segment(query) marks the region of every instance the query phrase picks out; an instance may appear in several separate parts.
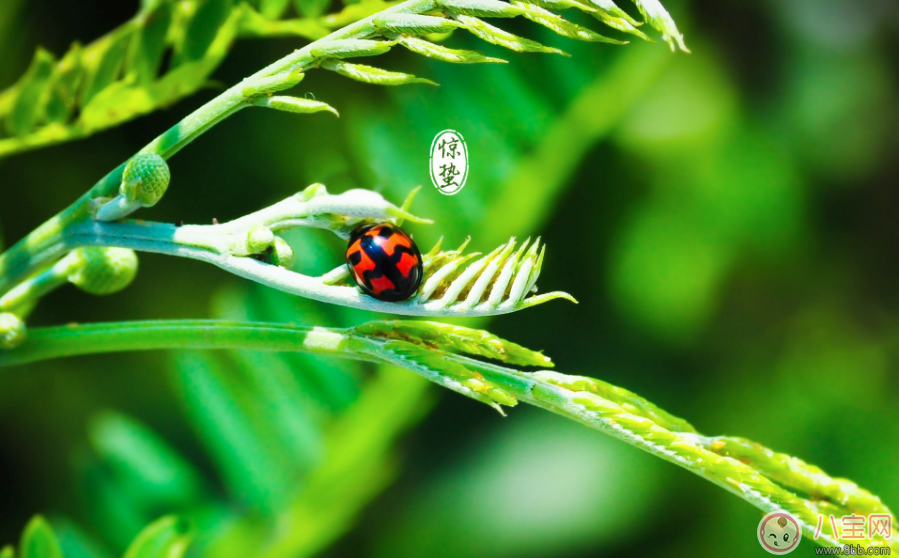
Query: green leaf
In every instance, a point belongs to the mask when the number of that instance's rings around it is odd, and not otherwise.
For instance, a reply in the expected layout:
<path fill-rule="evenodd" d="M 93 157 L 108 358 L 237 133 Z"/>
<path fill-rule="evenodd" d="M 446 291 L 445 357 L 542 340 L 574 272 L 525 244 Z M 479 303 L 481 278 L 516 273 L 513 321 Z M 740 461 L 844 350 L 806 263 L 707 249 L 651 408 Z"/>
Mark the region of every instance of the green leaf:
<path fill-rule="evenodd" d="M 23 532 L 20 544 L 20 558 L 64 558 L 58 541 L 55 534 L 50 526 L 42 516 L 35 516 L 28 524 Z"/>
<path fill-rule="evenodd" d="M 537 42 L 514 35 L 476 18 L 464 15 L 459 15 L 458 18 L 467 30 L 481 39 L 496 45 L 518 52 L 541 52 L 561 54 L 566 54 L 558 49 L 545 46 Z"/>
<path fill-rule="evenodd" d="M 84 107 L 94 96 L 114 83 L 120 75 L 133 33 L 129 28 L 119 28 L 117 31 L 104 38 L 99 42 L 84 50 L 83 63 L 85 70 L 85 77 L 81 86 L 81 94 L 79 98 L 79 104 Z"/>
<path fill-rule="evenodd" d="M 197 9 L 187 27 L 184 41 L 178 53 L 174 65 L 178 66 L 205 58 L 213 46 L 219 35 L 220 31 L 227 21 L 232 12 L 231 0 L 204 0 Z"/>
<path fill-rule="evenodd" d="M 278 426 L 265 407 L 246 386 L 246 378 L 209 355 L 194 353 L 182 353 L 177 356 L 175 382 L 180 392 L 190 419 L 209 452 L 234 498 L 260 512 L 269 512 L 277 508 L 277 503 L 290 498 L 296 489 L 296 471 L 291 456 L 283 451 L 284 440 L 280 438 Z"/>
<path fill-rule="evenodd" d="M 139 534 L 124 554 L 124 558 L 180 558 L 185 555 L 192 536 L 192 530 L 188 521 L 182 518 L 170 516 L 158 520 L 147 527 Z"/>
<path fill-rule="evenodd" d="M 56 66 L 51 79 L 50 91 L 46 109 L 46 122 L 51 123 L 60 123 L 67 122 L 71 117 L 77 105 L 77 92 L 83 76 L 82 51 L 80 44 L 75 43 Z"/>
<path fill-rule="evenodd" d="M 151 89 L 135 85 L 132 81 L 127 80 L 113 83 L 91 99 L 91 100 L 82 110 L 79 120 L 86 130 L 91 131 L 109 127 L 138 115 L 149 113 L 159 105 L 161 99 L 154 99 Z"/>
<path fill-rule="evenodd" d="M 145 509 L 170 509 L 174 507 L 189 505 L 197 501 L 204 492 L 199 475 L 187 461 L 151 430 L 131 418 L 115 413 L 104 413 L 93 419 L 89 427 L 90 442 L 107 470 L 111 472 L 121 489 L 127 492 L 133 500 L 139 500 Z"/>
<path fill-rule="evenodd" d="M 55 56 L 39 47 L 29 68 L 16 85 L 16 97 L 11 110 L 6 119 L 6 128 L 12 135 L 21 136 L 27 134 L 33 130 L 39 121 L 41 105 L 44 99 L 46 86 L 52 74 L 55 62 Z"/>
<path fill-rule="evenodd" d="M 393 86 L 414 83 L 422 83 L 432 85 L 437 85 L 435 82 L 409 74 L 397 72 L 393 72 L 370 66 L 358 64 L 354 64 L 338 61 L 327 61 L 322 64 L 323 68 L 336 72 L 346 77 L 359 81 L 372 84 Z"/>
<path fill-rule="evenodd" d="M 310 54 L 316 58 L 331 58 L 340 59 L 354 57 L 374 56 L 385 53 L 396 43 L 380 40 L 348 39 L 344 40 L 327 41 L 322 46 L 310 49 Z"/>
<path fill-rule="evenodd" d="M 501 405 L 511 406 L 517 405 L 517 400 L 512 394 L 493 383 L 485 380 L 483 375 L 448 357 L 442 351 L 429 349 L 404 341 L 387 341 L 382 346 L 383 350 L 396 356 L 395 364 L 403 363 L 402 365 L 443 386 L 492 407 L 502 414 Z"/>
<path fill-rule="evenodd" d="M 330 0 L 294 0 L 294 4 L 297 11 L 304 17 L 319 17 L 325 12 L 330 4 Z"/>
<path fill-rule="evenodd" d="M 668 44 L 672 51 L 678 48 L 683 51 L 689 52 L 684 43 L 683 36 L 679 32 L 674 21 L 666 10 L 658 0 L 634 0 L 634 2 L 646 21 L 654 28 L 663 34 L 663 40 Z"/>
<path fill-rule="evenodd" d="M 131 45 L 131 52 L 129 53 L 128 72 L 135 75 L 138 83 L 143 85 L 152 82 L 156 77 L 166 49 L 168 32 L 173 19 L 174 4 L 170 2 L 163 2 L 142 17 L 142 25 Z"/>
<path fill-rule="evenodd" d="M 322 20 L 310 18 L 297 18 L 277 21 L 269 19 L 254 10 L 248 4 L 242 4 L 242 15 L 239 28 L 241 37 L 259 37 L 263 38 L 284 36 L 291 37 L 300 37 L 312 40 L 320 39 L 329 34 L 333 25 L 324 25 Z M 350 18 L 354 21 L 359 18 Z"/>
<path fill-rule="evenodd" d="M 305 74 L 301 72 L 297 72 L 289 73 L 283 72 L 270 76 L 253 80 L 252 84 L 244 88 L 241 93 L 245 97 L 249 99 L 260 95 L 272 93 L 288 89 L 293 87 L 301 82 L 305 78 Z"/>
<path fill-rule="evenodd" d="M 291 0 L 261 0 L 259 4 L 259 13 L 267 19 L 274 20 L 281 18 L 290 4 Z"/>
<path fill-rule="evenodd" d="M 15 552 L 13 546 L 8 545 L 0 549 L 0 558 L 15 558 Z"/>
<path fill-rule="evenodd" d="M 419 38 L 403 36 L 399 38 L 399 43 L 411 51 L 428 57 L 446 62 L 466 64 L 477 63 L 507 63 L 507 61 L 499 58 L 488 57 L 480 53 L 474 51 L 451 49 Z"/>
<path fill-rule="evenodd" d="M 372 22 L 377 29 L 381 29 L 395 33 L 407 33 L 415 35 L 420 35 L 436 33 L 446 33 L 460 27 L 458 23 L 446 18 L 416 14 L 394 13 L 388 13 L 373 17 Z"/>
<path fill-rule="evenodd" d="M 538 6 L 529 6 L 524 13 L 524 17 L 549 29 L 562 36 L 578 40 L 616 44 L 627 44 L 625 42 L 609 38 L 601 35 L 587 28 L 568 21 L 554 13 Z M 515 1 L 514 4 L 525 6 L 522 2 Z"/>
<path fill-rule="evenodd" d="M 635 26 L 642 24 L 636 20 L 623 10 L 616 5 L 613 0 L 585 0 L 594 6 L 600 11 L 608 14 L 613 17 L 621 19 Z"/>
<path fill-rule="evenodd" d="M 453 13 L 479 17 L 515 17 L 522 14 L 525 11 L 519 7 L 497 0 L 438 0 L 438 4 L 446 10 Z"/>
<path fill-rule="evenodd" d="M 338 111 L 326 103 L 318 101 L 288 96 L 274 96 L 272 97 L 262 97 L 253 103 L 257 106 L 271 108 L 288 112 L 304 114 L 328 111 L 332 113 L 336 116 L 339 116 Z"/>
<path fill-rule="evenodd" d="M 356 327 L 355 332 L 376 337 L 397 339 L 450 352 L 459 352 L 498 360 L 512 364 L 547 367 L 553 367 L 551 359 L 539 352 L 533 351 L 515 343 L 503 339 L 487 331 L 474 329 L 442 323 L 406 320 L 398 321 L 369 322 Z"/>

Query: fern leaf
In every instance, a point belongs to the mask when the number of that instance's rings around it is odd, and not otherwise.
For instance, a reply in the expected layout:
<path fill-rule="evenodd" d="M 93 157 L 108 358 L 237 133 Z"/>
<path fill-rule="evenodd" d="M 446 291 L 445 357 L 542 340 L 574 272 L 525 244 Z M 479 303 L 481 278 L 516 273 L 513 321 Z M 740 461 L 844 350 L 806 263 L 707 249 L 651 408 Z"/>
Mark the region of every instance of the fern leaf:
<path fill-rule="evenodd" d="M 333 39 L 324 38 L 298 53 L 299 63 L 291 69 L 297 73 L 319 66 L 363 82 L 384 85 L 433 82 L 407 74 L 342 62 L 345 58 L 380 55 L 398 42 L 411 51 L 431 58 L 454 63 L 500 62 L 477 53 L 456 50 L 424 41 L 421 36 L 464 28 L 482 40 L 518 52 L 539 52 L 564 54 L 561 50 L 515 35 L 480 19 L 524 17 L 570 39 L 620 44 L 625 43 L 564 19 L 554 12 L 573 8 L 585 12 L 611 29 L 649 40 L 647 34 L 636 28 L 641 24 L 610 0 L 442 0 L 433 3 L 410 0 L 384 11 L 391 3 L 375 0 L 350 5 L 338 14 L 320 17 L 324 2 L 317 0 L 296 0 L 296 8 L 305 18 L 280 20 L 287 8 L 287 0 L 265 0 L 251 4 L 217 0 L 181 5 L 172 0 L 147 1 L 134 19 L 83 48 L 76 44 L 58 63 L 50 54 L 39 50 L 33 65 L 16 86 L 0 94 L 0 119 L 4 120 L 10 137 L 0 139 L 0 156 L 88 135 L 168 105 L 200 89 L 225 57 L 234 38 L 242 36 L 300 36 L 319 40 L 332 29 L 366 18 Z M 687 50 L 672 18 L 657 0 L 633 0 L 648 25 L 659 32 L 670 47 Z M 166 52 L 173 52 L 172 63 L 159 73 Z"/>

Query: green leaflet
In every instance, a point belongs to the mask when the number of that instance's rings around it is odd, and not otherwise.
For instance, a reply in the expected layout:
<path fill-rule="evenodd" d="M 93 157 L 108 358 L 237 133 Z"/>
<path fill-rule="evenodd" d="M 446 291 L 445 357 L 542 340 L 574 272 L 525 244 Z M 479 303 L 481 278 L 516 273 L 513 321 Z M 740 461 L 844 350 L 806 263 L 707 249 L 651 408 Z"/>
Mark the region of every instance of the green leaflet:
<path fill-rule="evenodd" d="M 338 61 L 327 61 L 322 64 L 323 68 L 336 72 L 346 77 L 359 81 L 372 84 L 393 86 L 414 83 L 422 83 L 432 85 L 437 85 L 435 82 L 409 74 L 398 72 L 393 72 L 370 66 L 358 64 L 354 64 Z"/>
<path fill-rule="evenodd" d="M 20 558 L 63 558 L 63 554 L 56 536 L 50 526 L 42 516 L 35 516 L 27 525 L 22 535 L 20 545 L 19 554 Z"/>
<path fill-rule="evenodd" d="M 503 339 L 487 331 L 474 329 L 437 322 L 415 321 L 398 321 L 369 322 L 354 328 L 357 333 L 383 338 L 397 339 L 450 352 L 457 352 L 494 359 L 512 364 L 549 367 L 554 366 L 550 358 L 537 351 L 533 351 L 515 343 Z"/>
<path fill-rule="evenodd" d="M 291 0 L 261 0 L 259 3 L 259 12 L 265 19 L 273 20 L 281 18 L 291 2 Z"/>
<path fill-rule="evenodd" d="M 403 341 L 392 340 L 382 343 L 383 350 L 397 357 L 404 367 L 408 368 L 445 387 L 495 408 L 498 412 L 503 413 L 501 406 L 517 406 L 517 400 L 512 394 L 493 383 L 486 380 L 481 373 L 451 359 L 444 353 L 440 351 L 421 347 L 415 344 Z"/>
<path fill-rule="evenodd" d="M 157 75 L 167 44 L 168 32 L 172 22 L 174 6 L 169 2 L 162 2 L 156 8 L 142 16 L 143 26 L 136 31 L 136 36 L 132 42 L 127 65 L 128 73 L 136 76 L 138 84 L 144 85 L 153 81 Z"/>
<path fill-rule="evenodd" d="M 561 10 L 576 7 L 616 30 L 648 39 L 636 26 L 640 24 L 610 0 L 522 0 L 511 4 L 498 0 L 436 0 L 430 4 L 414 4 L 386 13 L 380 13 L 395 2 L 374 0 L 348 4 L 340 13 L 317 17 L 328 5 L 327 0 L 296 0 L 297 12 L 310 17 L 277 20 L 286 13 L 289 0 L 252 0 L 248 3 L 231 0 L 193 0 L 181 3 L 170 0 L 144 0 L 136 17 L 87 47 L 73 46 L 47 78 L 47 67 L 52 65 L 51 56 L 40 51 L 35 60 L 41 63 L 23 77 L 17 86 L 0 94 L 0 117 L 15 138 L 0 139 L 0 154 L 4 155 L 86 136 L 174 102 L 202 87 L 238 37 L 297 36 L 319 40 L 332 30 L 371 15 L 371 28 L 348 35 L 359 39 L 337 39 L 313 45 L 313 62 L 300 62 L 300 69 L 309 70 L 322 58 L 344 58 L 382 54 L 398 41 L 413 52 L 451 63 L 499 62 L 474 52 L 451 49 L 414 38 L 464 27 L 485 41 L 520 52 L 563 52 L 501 30 L 471 16 L 508 17 L 523 15 L 561 35 L 574 39 L 618 43 L 593 31 L 567 21 L 544 9 Z M 348 77 L 374 84 L 433 83 L 410 75 L 361 66 L 327 64 Z M 685 49 L 680 33 L 658 0 L 633 0 L 649 23 L 660 31 L 670 45 Z M 160 66 L 168 47 L 175 52 L 169 71 L 157 80 Z M 30 94 L 22 95 L 25 82 L 31 83 Z M 73 114 L 82 114 L 81 120 L 72 122 Z"/>
<path fill-rule="evenodd" d="M 614 17 L 622 19 L 635 26 L 641 24 L 628 14 L 616 5 L 613 0 L 586 0 L 591 4 L 593 4 L 596 8 L 609 14 Z"/>
<path fill-rule="evenodd" d="M 438 5 L 452 13 L 481 17 L 515 17 L 525 12 L 521 8 L 498 0 L 438 0 Z"/>
<path fill-rule="evenodd" d="M 304 114 L 326 111 L 333 113 L 335 116 L 339 116 L 338 111 L 326 103 L 318 101 L 288 96 L 274 96 L 272 97 L 262 97 L 253 103 L 257 106 L 271 108 L 293 113 Z"/>
<path fill-rule="evenodd" d="M 32 131 L 38 122 L 44 91 L 53 71 L 55 60 L 52 54 L 42 49 L 38 49 L 28 70 L 16 85 L 16 97 L 11 110 L 6 119 L 6 128 L 11 134 L 19 136 L 24 135 Z"/>
<path fill-rule="evenodd" d="M 467 30 L 476 36 L 490 43 L 518 52 L 541 52 L 561 54 L 565 55 L 564 51 L 554 48 L 545 46 L 537 42 L 514 35 L 476 18 L 465 15 L 456 16 Z"/>
<path fill-rule="evenodd" d="M 527 8 L 523 13 L 524 17 L 549 29 L 560 35 L 570 38 L 578 40 L 616 44 L 627 44 L 625 42 L 609 38 L 601 35 L 589 29 L 566 20 L 560 16 L 543 8 L 536 6 L 528 6 L 522 2 L 513 0 L 513 4 Z"/>
<path fill-rule="evenodd" d="M 282 73 L 258 80 L 254 84 L 243 89 L 241 93 L 245 98 L 252 98 L 259 95 L 272 93 L 288 89 L 298 84 L 305 78 L 305 74 L 301 72 L 294 72 L 292 73 Z"/>
<path fill-rule="evenodd" d="M 311 40 L 315 40 L 325 37 L 331 30 L 329 26 L 325 26 L 319 18 L 295 18 L 281 21 L 269 19 L 246 4 L 242 4 L 238 7 L 243 13 L 239 27 L 239 37 L 301 37 Z"/>
<path fill-rule="evenodd" d="M 310 49 L 310 54 L 316 58 L 334 58 L 339 59 L 355 57 L 373 56 L 385 53 L 396 43 L 380 40 L 354 39 L 329 41 L 322 46 Z"/>
<path fill-rule="evenodd" d="M 649 42 L 651 39 L 644 33 L 638 29 L 627 19 L 614 16 L 603 10 L 598 10 L 590 12 L 592 16 L 601 22 L 610 27 L 625 33 L 631 34 Z"/>
<path fill-rule="evenodd" d="M 668 44 L 672 51 L 679 49 L 689 53 L 689 49 L 684 45 L 683 35 L 679 33 L 675 23 L 669 14 L 658 0 L 634 0 L 634 2 L 646 21 L 654 28 L 663 34 L 663 39 Z"/>
<path fill-rule="evenodd" d="M 134 77 L 113 83 L 102 91 L 84 107 L 80 120 L 86 130 L 91 131 L 104 128 L 149 112 L 160 106 L 164 106 L 201 87 L 216 68 L 227 53 L 227 49 L 235 35 L 240 15 L 236 10 L 218 30 L 203 59 L 183 64 L 173 70 L 168 72 L 160 79 L 146 86 L 136 85 Z"/>
<path fill-rule="evenodd" d="M 84 51 L 83 64 L 85 71 L 79 98 L 79 105 L 84 106 L 96 95 L 115 81 L 121 72 L 133 33 L 129 27 L 125 25 Z"/>
<path fill-rule="evenodd" d="M 204 0 L 194 14 L 186 29 L 184 41 L 174 63 L 177 66 L 202 59 L 212 55 L 212 51 L 217 50 L 215 45 L 220 35 L 220 29 L 225 25 L 232 13 L 232 5 L 231 0 Z"/>
<path fill-rule="evenodd" d="M 294 5 L 298 13 L 305 17 L 319 17 L 326 11 L 330 3 L 330 0 L 294 0 Z"/>
<path fill-rule="evenodd" d="M 400 44 L 415 53 L 446 62 L 466 64 L 477 63 L 507 63 L 507 61 L 499 58 L 488 57 L 480 53 L 474 51 L 451 49 L 419 38 L 403 36 L 398 39 Z"/>
<path fill-rule="evenodd" d="M 447 18 L 424 15 L 399 13 L 390 13 L 378 16 L 372 19 L 372 23 L 376 28 L 396 33 L 407 33 L 415 35 L 422 35 L 436 33 L 444 33 L 452 31 L 461 25 Z"/>
<path fill-rule="evenodd" d="M 5 546 L 0 549 L 0 558 L 15 558 L 14 550 L 12 546 Z"/>
<path fill-rule="evenodd" d="M 205 495 L 205 488 L 199 474 L 183 457 L 154 432 L 144 425 L 129 417 L 116 413 L 107 412 L 91 420 L 88 431 L 92 447 L 103 464 L 104 469 L 114 478 L 143 509 L 150 510 L 166 509 L 191 505 Z"/>
<path fill-rule="evenodd" d="M 76 107 L 76 95 L 83 75 L 82 58 L 82 49 L 79 43 L 75 43 L 55 67 L 51 81 L 49 96 L 45 110 L 46 123 L 63 123 L 69 120 Z"/>
<path fill-rule="evenodd" d="M 633 414 L 645 417 L 666 429 L 681 432 L 696 433 L 695 428 L 685 420 L 671 414 L 640 396 L 628 390 L 591 377 L 569 375 L 548 371 L 540 371 L 532 374 L 532 376 L 548 383 L 564 388 L 573 392 L 583 392 L 596 394 L 619 405 Z"/>
<path fill-rule="evenodd" d="M 136 538 L 124 554 L 124 558 L 181 558 L 186 552 L 192 536 L 192 531 L 188 520 L 172 516 L 168 516 L 156 521 L 144 529 Z"/>
<path fill-rule="evenodd" d="M 138 86 L 129 81 L 114 82 L 93 98 L 82 111 L 79 120 L 87 131 L 97 130 L 111 126 L 137 115 L 148 113 L 156 107 L 157 103 L 152 94 L 150 89 Z"/>

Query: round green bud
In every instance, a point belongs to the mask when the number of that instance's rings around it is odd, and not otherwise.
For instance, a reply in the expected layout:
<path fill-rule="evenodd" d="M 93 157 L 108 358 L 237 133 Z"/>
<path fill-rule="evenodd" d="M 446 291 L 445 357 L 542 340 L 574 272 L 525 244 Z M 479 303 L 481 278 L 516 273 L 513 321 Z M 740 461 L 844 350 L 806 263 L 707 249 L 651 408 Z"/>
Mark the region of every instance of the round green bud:
<path fill-rule="evenodd" d="M 295 261 L 295 256 L 292 248 L 286 241 L 279 237 L 275 237 L 273 246 L 272 247 L 272 264 L 285 268 L 289 268 L 292 267 Z"/>
<path fill-rule="evenodd" d="M 133 281 L 138 269 L 138 258 L 133 250 L 121 248 L 91 247 L 84 247 L 74 251 L 76 258 L 72 271 L 69 275 L 68 280 L 80 289 L 93 295 L 105 295 L 117 292 L 125 288 Z"/>
<path fill-rule="evenodd" d="M 25 323 L 17 316 L 10 313 L 0 313 L 0 348 L 5 349 L 10 349 L 20 346 L 25 340 L 27 335 Z"/>
<path fill-rule="evenodd" d="M 247 250 L 252 254 L 259 254 L 270 248 L 275 241 L 274 233 L 267 227 L 260 225 L 255 225 L 249 230 L 247 240 Z"/>
<path fill-rule="evenodd" d="M 129 202 L 136 203 L 144 207 L 150 207 L 156 204 L 162 197 L 167 189 L 170 179 L 170 171 L 166 162 L 162 157 L 155 153 L 137 154 L 129 161 L 125 168 L 120 188 L 120 192 Z"/>

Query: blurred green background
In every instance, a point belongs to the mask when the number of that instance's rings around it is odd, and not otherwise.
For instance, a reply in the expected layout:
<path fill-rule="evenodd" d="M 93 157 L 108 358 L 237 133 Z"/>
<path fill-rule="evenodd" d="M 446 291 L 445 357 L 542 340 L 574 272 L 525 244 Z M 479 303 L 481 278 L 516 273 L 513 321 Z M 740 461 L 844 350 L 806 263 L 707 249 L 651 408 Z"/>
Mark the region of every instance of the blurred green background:
<path fill-rule="evenodd" d="M 899 5 L 889 0 L 697 0 L 667 3 L 693 54 L 670 54 L 664 44 L 599 45 L 568 42 L 525 22 L 503 22 L 503 27 L 573 53 L 571 58 L 503 52 L 458 33 L 448 43 L 511 59 L 509 66 L 452 66 L 393 51 L 376 63 L 440 81 L 441 87 L 378 88 L 317 70 L 297 88 L 337 107 L 342 118 L 243 110 L 170 160 L 174 180 L 165 200 L 142 217 L 200 223 L 235 218 L 321 181 L 333 192 L 360 187 L 376 189 L 398 202 L 416 185 L 424 185 L 413 209 L 437 225 L 408 227 L 425 250 L 441 235 L 453 246 L 471 234 L 474 250 L 488 251 L 511 236 L 541 235 L 549 247 L 539 288 L 571 292 L 581 304 L 557 303 L 475 324 L 552 356 L 561 372 L 591 375 L 635 391 L 708 433 L 745 436 L 854 480 L 899 508 L 899 376 L 896 372 L 899 172 Z M 762 512 L 685 471 L 540 410 L 519 406 L 505 420 L 486 407 L 431 386 L 408 372 L 288 354 L 152 353 L 80 358 L 4 370 L 0 384 L 0 541 L 13 542 L 31 514 L 46 513 L 72 556 L 115 556 L 145 523 L 169 512 L 189 515 L 200 528 L 194 554 L 211 556 L 532 557 L 642 556 L 762 556 L 754 531 Z M 113 297 L 93 298 L 68 287 L 44 300 L 29 325 L 135 319 L 221 317 L 349 326 L 378 316 L 286 297 L 193 261 L 141 254 L 141 271 L 133 287 Z M 0 160 L 0 228 L 8 246 L 73 200 L 100 177 L 217 92 L 213 87 L 165 110 L 88 139 Z M 73 40 L 91 41 L 132 16 L 138 2 L 3 0 L 0 15 L 0 89 L 16 82 L 39 44 L 62 54 Z M 428 182 L 428 152 L 432 136 L 448 127 L 461 132 L 468 143 L 472 170 L 463 192 L 442 197 Z M 295 40 L 239 41 L 215 78 L 229 85 L 303 43 Z M 341 263 L 342 243 L 323 232 L 290 235 L 302 271 L 323 272 Z M 814 555 L 808 541 L 794 555 Z"/>

